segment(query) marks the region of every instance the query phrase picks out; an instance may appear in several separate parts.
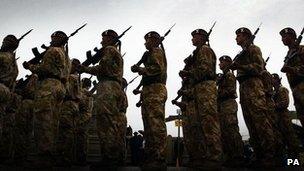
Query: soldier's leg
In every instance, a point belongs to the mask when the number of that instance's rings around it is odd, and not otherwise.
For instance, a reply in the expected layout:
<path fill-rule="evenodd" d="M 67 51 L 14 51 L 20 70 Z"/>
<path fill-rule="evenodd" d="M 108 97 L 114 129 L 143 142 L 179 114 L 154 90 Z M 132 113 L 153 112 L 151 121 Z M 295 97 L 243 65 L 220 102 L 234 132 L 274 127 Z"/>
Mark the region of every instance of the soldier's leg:
<path fill-rule="evenodd" d="M 78 124 L 76 130 L 76 162 L 80 164 L 85 164 L 86 162 L 87 155 L 88 143 L 88 130 L 89 122 L 86 123 Z"/>
<path fill-rule="evenodd" d="M 146 140 L 145 149 L 145 153 L 148 158 L 145 164 L 149 164 L 156 163 L 165 164 L 165 145 L 167 135 L 165 121 L 165 102 L 167 98 L 167 92 L 165 86 L 161 84 L 155 84 L 144 87 L 143 92 L 143 103 L 142 108 L 144 108 L 142 115 L 144 123 L 145 135 Z M 147 130 L 147 135 L 146 133 Z"/>
<path fill-rule="evenodd" d="M 217 111 L 217 96 L 216 83 L 213 81 L 207 81 L 200 83 L 195 86 L 196 97 L 195 98 L 197 105 L 197 110 L 200 118 L 201 124 L 205 138 L 207 150 L 206 157 L 207 160 L 220 162 L 219 161 L 221 160 L 222 156 L 222 149 L 221 136 L 220 125 L 218 116 Z"/>
<path fill-rule="evenodd" d="M 15 118 L 16 119 L 15 126 L 15 152 L 14 156 L 15 160 L 22 160 L 26 159 L 27 156 L 31 145 L 32 132 L 33 126 L 33 100 L 27 99 L 24 100 L 23 99 L 18 113 Z"/>

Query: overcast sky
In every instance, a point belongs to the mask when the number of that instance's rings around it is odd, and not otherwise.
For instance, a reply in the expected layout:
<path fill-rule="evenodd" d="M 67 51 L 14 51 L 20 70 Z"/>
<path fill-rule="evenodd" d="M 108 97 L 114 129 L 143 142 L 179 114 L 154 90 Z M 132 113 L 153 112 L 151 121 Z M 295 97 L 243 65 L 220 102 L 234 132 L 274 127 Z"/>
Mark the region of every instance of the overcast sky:
<path fill-rule="evenodd" d="M 172 24 L 177 23 L 164 42 L 168 64 L 168 78 L 167 82 L 168 98 L 166 105 L 166 116 L 176 114 L 177 107 L 171 104 L 171 100 L 176 97 L 176 93 L 182 84 L 177 72 L 183 68 L 183 59 L 191 54 L 194 49 L 191 42 L 191 32 L 199 27 L 208 31 L 214 21 L 218 21 L 210 38 L 210 43 L 218 58 L 223 55 L 228 55 L 233 58 L 241 50 L 235 41 L 235 30 L 243 26 L 247 27 L 253 32 L 262 21 L 263 24 L 255 41 L 262 51 L 264 59 L 271 53 L 267 68 L 271 73 L 278 72 L 283 78 L 283 85 L 289 87 L 285 76 L 280 72 L 287 49 L 282 43 L 279 31 L 283 28 L 292 26 L 298 34 L 304 26 L 304 5 L 303 0 L 207 0 L 150 0 L 86 0 L 54 0 L 50 1 L 36 0 L 1 0 L 0 13 L 0 38 L 2 39 L 8 34 L 13 34 L 19 37 L 29 29 L 34 28 L 32 33 L 22 40 L 17 51 L 17 57 L 22 57 L 18 60 L 19 68 L 19 79 L 30 73 L 22 68 L 22 62 L 32 58 L 31 48 L 44 44 L 48 45 L 50 41 L 50 34 L 57 30 L 61 30 L 69 34 L 84 23 L 89 24 L 69 41 L 69 53 L 71 58 L 77 58 L 84 62 L 86 51 L 100 46 L 101 34 L 105 29 L 112 29 L 120 33 L 130 26 L 134 26 L 122 39 L 122 53 L 126 52 L 124 59 L 124 77 L 129 81 L 137 75 L 130 71 L 130 67 L 140 59 L 145 50 L 143 36 L 148 32 L 153 30 L 163 35 Z M 132 91 L 139 83 L 140 79 L 136 79 L 128 88 L 129 107 L 127 111 L 128 124 L 135 130 L 143 129 L 140 110 L 134 106 L 140 97 L 132 95 Z M 238 114 L 240 131 L 243 136 L 249 135 L 244 123 L 240 107 Z M 167 123 L 168 134 L 177 136 L 177 129 L 173 123 Z M 294 110 L 293 100 L 291 96 L 291 101 L 289 109 Z"/>

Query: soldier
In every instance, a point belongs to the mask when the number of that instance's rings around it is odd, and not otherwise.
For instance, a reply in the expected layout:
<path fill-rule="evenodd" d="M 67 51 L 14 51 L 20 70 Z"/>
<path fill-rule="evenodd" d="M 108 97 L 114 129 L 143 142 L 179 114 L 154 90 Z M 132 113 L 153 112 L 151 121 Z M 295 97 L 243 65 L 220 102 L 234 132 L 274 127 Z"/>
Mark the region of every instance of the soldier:
<path fill-rule="evenodd" d="M 38 146 L 38 156 L 36 162 L 31 166 L 38 167 L 51 167 L 52 163 L 51 159 L 53 154 L 55 150 L 55 140 L 57 135 L 57 131 L 59 117 L 60 107 L 65 96 L 66 91 L 65 84 L 68 79 L 69 72 L 70 66 L 70 61 L 64 46 L 67 43 L 68 39 L 67 35 L 61 31 L 55 31 L 51 36 L 51 41 L 50 46 L 44 55 L 40 64 L 35 65 L 24 61 L 23 65 L 25 69 L 29 69 L 32 73 L 36 73 L 39 79 L 37 84 L 37 88 L 35 92 L 34 105 L 35 105 L 34 112 L 34 124 L 35 140 Z"/>
<path fill-rule="evenodd" d="M 288 154 L 289 158 L 298 158 L 299 149 L 299 145 L 300 143 L 298 139 L 292 126 L 291 118 L 289 116 L 289 110 L 287 109 L 289 105 L 289 93 L 288 89 L 281 85 L 281 79 L 278 74 L 274 73 L 275 74 L 272 74 L 273 85 L 275 92 L 273 97 L 275 104 L 275 113 L 278 117 L 278 123 L 279 129 L 282 134 L 282 139 L 285 147 L 286 146 L 287 146 Z"/>
<path fill-rule="evenodd" d="M 31 141 L 33 137 L 33 128 L 34 98 L 34 93 L 38 79 L 38 76 L 35 74 L 31 74 L 27 79 L 29 80 L 22 83 L 21 80 L 17 81 L 15 89 L 16 93 L 22 97 L 19 109 L 15 117 L 15 127 L 14 131 L 15 137 L 15 146 L 14 159 L 16 164 L 22 164 L 26 161 L 31 145 Z M 20 85 L 23 84 L 25 85 Z"/>
<path fill-rule="evenodd" d="M 146 54 L 146 60 L 142 61 L 145 67 L 141 67 L 138 65 L 133 65 L 131 68 L 132 72 L 136 72 L 143 76 L 143 87 L 141 95 L 142 101 L 142 108 L 141 108 L 144 127 L 145 137 L 145 159 L 144 163 L 143 168 L 151 168 L 166 169 L 165 153 L 166 139 L 167 134 L 165 122 L 165 103 L 167 99 L 166 81 L 167 77 L 167 63 L 164 51 L 159 47 L 161 43 L 161 38 L 159 34 L 155 31 L 151 31 L 144 36 L 145 40 Z"/>
<path fill-rule="evenodd" d="M 2 162 L 8 159 L 12 156 L 13 138 L 13 129 L 15 108 L 10 105 L 16 105 L 20 103 L 15 103 L 18 97 L 13 93 L 15 84 L 16 78 L 18 74 L 18 69 L 15 57 L 15 51 L 18 47 L 20 41 L 13 35 L 7 35 L 3 40 L 2 45 L 0 51 L 0 120 L 0 161 Z"/>
<path fill-rule="evenodd" d="M 71 67 L 70 74 L 66 83 L 66 92 L 61 109 L 59 120 L 59 128 L 58 135 L 57 150 L 59 154 L 59 157 L 56 164 L 58 166 L 70 166 L 74 158 L 75 154 L 76 147 L 74 145 L 76 144 L 75 139 L 75 132 L 76 122 L 75 124 L 76 119 L 79 115 L 79 102 L 81 97 L 81 93 L 78 73 L 76 72 L 76 68 L 80 63 L 80 61 L 74 58 L 71 63 Z"/>
<path fill-rule="evenodd" d="M 232 59 L 228 56 L 223 56 L 219 58 L 220 64 L 219 63 L 220 68 L 223 72 L 218 78 L 217 84 L 218 86 L 218 109 L 221 126 L 222 138 L 223 149 L 224 153 L 225 165 L 234 167 L 238 167 L 242 164 L 244 152 L 244 145 L 241 136 L 239 132 L 238 121 L 237 115 L 238 107 L 236 100 L 237 96 L 236 89 L 236 79 L 234 75 L 230 70 L 229 67 L 232 63 Z"/>
<path fill-rule="evenodd" d="M 181 76 L 191 77 L 194 82 L 194 89 L 193 91 L 196 109 L 197 116 L 199 121 L 201 125 L 203 137 L 203 150 L 202 158 L 204 159 L 199 165 L 203 167 L 217 168 L 221 166 L 222 151 L 221 136 L 220 125 L 217 110 L 217 102 L 216 75 L 215 71 L 216 67 L 216 57 L 214 52 L 206 43 L 208 40 L 208 35 L 206 31 L 202 29 L 196 29 L 191 33 L 192 37 L 192 43 L 196 48 L 193 53 L 193 68 L 189 71 L 180 71 Z"/>
<path fill-rule="evenodd" d="M 295 31 L 293 29 L 288 27 L 280 31 L 280 35 L 282 36 L 282 40 L 283 44 L 289 48 L 287 55 L 285 58 L 285 62 L 283 67 L 281 71 L 286 74 L 291 89 L 293 94 L 294 102 L 299 120 L 300 120 L 302 125 L 304 125 L 304 75 L 303 77 L 304 71 L 304 46 L 300 44 L 299 46 L 300 42 L 296 41 L 297 36 Z"/>
<path fill-rule="evenodd" d="M 203 138 L 201 132 L 202 129 L 197 117 L 194 98 L 193 89 L 193 79 L 188 77 L 182 77 L 182 88 L 178 91 L 178 95 L 182 97 L 181 102 L 176 102 L 178 101 L 174 100 L 171 102 L 181 108 L 183 125 L 183 133 L 185 145 L 189 155 L 189 160 L 187 164 L 190 167 L 194 167 L 203 160 L 201 154 L 203 154 L 202 143 L 203 145 Z M 188 71 L 192 69 L 193 63 L 193 58 L 191 54 L 189 57 L 188 57 L 184 60 L 185 64 L 185 66 L 183 70 Z"/>
<path fill-rule="evenodd" d="M 119 101 L 124 97 L 123 92 L 121 87 L 121 83 L 123 74 L 123 60 L 120 53 L 117 48 L 117 46 L 114 41 L 118 36 L 116 32 L 112 30 L 107 30 L 102 33 L 102 41 L 101 43 L 104 49 L 99 65 L 91 67 L 80 66 L 80 70 L 86 73 L 88 73 L 96 76 L 99 81 L 97 88 L 96 106 L 97 118 L 97 130 L 99 138 L 101 151 L 101 161 L 96 165 L 103 166 L 118 166 L 123 165 L 124 161 L 125 149 L 125 135 L 124 135 L 126 127 L 125 124 L 125 115 L 121 115 L 120 110 Z"/>
<path fill-rule="evenodd" d="M 273 167 L 274 143 L 274 136 L 272 127 L 271 123 L 268 118 L 267 107 L 264 88 L 261 78 L 260 74 L 263 69 L 265 64 L 259 47 L 255 46 L 252 41 L 252 35 L 251 31 L 247 28 L 242 27 L 236 30 L 236 41 L 238 45 L 242 47 L 242 51 L 234 60 L 231 66 L 231 70 L 237 70 L 237 79 L 240 84 L 240 101 L 243 112 L 244 119 L 250 134 L 250 142 L 254 149 L 256 156 L 257 162 L 255 166 L 269 167 Z"/>
<path fill-rule="evenodd" d="M 88 132 L 90 124 L 89 125 L 92 115 L 93 103 L 93 99 L 92 95 L 89 91 L 89 90 L 91 86 L 91 80 L 87 78 L 83 78 L 82 80 L 81 95 L 79 106 L 79 113 L 76 117 L 76 122 L 75 120 L 76 126 L 76 155 L 76 159 L 75 164 L 78 165 L 82 165 L 82 166 L 87 164 L 86 157 L 87 159 L 88 139 Z"/>

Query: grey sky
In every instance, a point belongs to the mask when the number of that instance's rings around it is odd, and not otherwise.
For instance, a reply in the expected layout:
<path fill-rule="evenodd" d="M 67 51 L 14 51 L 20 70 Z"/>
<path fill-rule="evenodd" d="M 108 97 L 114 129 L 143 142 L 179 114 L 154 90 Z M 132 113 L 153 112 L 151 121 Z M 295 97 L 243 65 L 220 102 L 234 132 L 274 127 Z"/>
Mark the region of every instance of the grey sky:
<path fill-rule="evenodd" d="M 191 43 L 191 31 L 198 28 L 202 28 L 208 31 L 213 22 L 218 21 L 211 36 L 211 45 L 218 57 L 225 54 L 234 57 L 241 49 L 235 44 L 235 30 L 241 26 L 245 26 L 254 31 L 261 21 L 263 24 L 255 42 L 262 50 L 265 60 L 271 51 L 271 57 L 267 67 L 272 72 L 279 72 L 283 64 L 283 60 L 287 50 L 281 42 L 278 32 L 283 28 L 289 26 L 295 29 L 298 34 L 304 25 L 304 5 L 303 0 L 212 0 L 155 0 L 151 1 L 137 0 L 86 0 L 54 0 L 50 1 L 36 0 L 2 0 L 0 10 L 0 21 L 1 25 L 0 38 L 8 34 L 14 34 L 18 37 L 31 28 L 35 30 L 21 42 L 16 55 L 21 57 L 18 61 L 20 73 L 19 79 L 30 72 L 23 70 L 21 63 L 32 58 L 31 48 L 50 43 L 50 34 L 57 30 L 61 30 L 69 34 L 84 23 L 89 24 L 69 41 L 70 56 L 85 61 L 85 51 L 92 49 L 96 46 L 100 47 L 101 35 L 102 31 L 110 28 L 120 33 L 132 24 L 132 28 L 122 39 L 122 52 L 128 52 L 124 58 L 124 76 L 129 80 L 136 76 L 130 70 L 130 66 L 136 63 L 140 58 L 145 50 L 143 36 L 149 31 L 154 30 L 163 35 L 171 25 L 176 22 L 176 26 L 164 42 L 168 59 L 168 79 L 167 83 L 168 95 L 166 106 L 166 116 L 175 114 L 177 107 L 173 106 L 170 101 L 176 96 L 176 92 L 180 87 L 180 79 L 177 72 L 183 68 L 183 59 L 189 55 L 194 49 Z M 140 109 L 135 107 L 139 97 L 135 96 L 130 92 L 140 83 L 138 78 L 128 89 L 129 108 L 127 112 L 128 122 L 135 130 L 142 129 L 142 123 Z M 248 134 L 239 108 L 239 123 L 242 135 Z M 173 123 L 167 123 L 168 134 L 177 135 L 177 129 Z M 289 88 L 285 75 L 280 74 L 283 78 L 283 84 Z M 292 98 L 289 109 L 294 109 Z"/>

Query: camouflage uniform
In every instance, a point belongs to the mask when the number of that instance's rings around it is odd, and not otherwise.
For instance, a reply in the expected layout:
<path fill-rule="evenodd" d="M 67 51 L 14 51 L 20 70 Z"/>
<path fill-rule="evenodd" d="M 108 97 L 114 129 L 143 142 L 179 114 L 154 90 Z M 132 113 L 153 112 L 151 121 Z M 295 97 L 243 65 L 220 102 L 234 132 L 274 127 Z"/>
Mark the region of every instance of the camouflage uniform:
<path fill-rule="evenodd" d="M 70 69 L 69 58 L 66 53 L 62 47 L 50 47 L 46 52 L 42 59 L 41 63 L 36 65 L 32 65 L 28 68 L 34 73 L 37 73 L 39 79 L 37 84 L 37 88 L 35 92 L 34 103 L 35 106 L 34 111 L 34 124 L 35 140 L 38 146 L 38 152 L 39 160 L 44 161 L 48 161 L 50 156 L 55 150 L 55 142 L 57 134 L 58 128 L 59 118 L 59 114 L 61 107 L 62 102 L 65 96 L 66 91 L 64 84 L 68 78 L 68 72 Z"/>
<path fill-rule="evenodd" d="M 14 91 L 15 81 L 18 74 L 18 70 L 14 53 L 8 52 L 0 52 L 0 118 L 1 116 L 0 125 L 0 130 L 1 134 L 0 139 L 0 158 L 7 158 L 12 156 L 13 142 L 13 133 L 14 117 L 16 110 L 16 106 L 12 106 L 20 103 L 14 103 L 17 97 L 17 96 L 11 92 Z"/>
<path fill-rule="evenodd" d="M 240 103 L 242 108 L 244 119 L 248 129 L 250 136 L 250 142 L 254 149 L 257 159 L 263 161 L 267 162 L 271 162 L 273 157 L 275 148 L 274 143 L 274 137 L 273 130 L 271 122 L 268 118 L 267 105 L 264 88 L 262 81 L 260 77 L 260 74 L 264 67 L 264 61 L 261 53 L 260 48 L 254 45 L 250 45 L 244 52 L 243 55 L 238 57 L 237 60 L 240 65 L 244 66 L 244 69 L 237 69 L 237 78 L 240 84 Z"/>
<path fill-rule="evenodd" d="M 76 161 L 79 162 L 86 162 L 87 153 L 88 139 L 88 132 L 90 120 L 92 116 L 93 103 L 93 99 L 92 95 L 87 89 L 81 88 L 81 96 L 79 106 L 79 115 L 77 115 L 76 120 Z"/>
<path fill-rule="evenodd" d="M 222 148 L 221 137 L 220 124 L 217 111 L 217 93 L 215 77 L 216 62 L 216 58 L 215 54 L 211 48 L 207 45 L 203 45 L 197 48 L 193 53 L 193 69 L 189 70 L 190 74 L 194 80 L 194 96 L 196 111 L 198 116 L 197 117 L 201 125 L 203 136 L 203 143 L 204 149 L 202 156 L 206 161 L 211 161 L 220 162 L 222 155 Z"/>
<path fill-rule="evenodd" d="M 278 116 L 278 124 L 280 132 L 281 130 L 283 143 L 287 146 L 289 155 L 296 157 L 298 153 L 299 149 L 299 141 L 292 126 L 291 118 L 289 116 L 289 110 L 287 109 L 289 104 L 289 93 L 288 89 L 282 86 L 279 87 L 279 88 L 275 90 L 275 93 L 273 97 L 275 104 L 275 112 Z"/>
<path fill-rule="evenodd" d="M 25 160 L 28 155 L 31 145 L 31 141 L 33 137 L 33 122 L 34 104 L 33 106 L 34 92 L 36 87 L 37 79 L 37 75 L 31 75 L 25 87 L 17 87 L 18 83 L 17 82 L 16 88 L 16 92 L 23 97 L 20 105 L 19 110 L 15 117 L 15 153 L 14 158 L 17 160 Z"/>
<path fill-rule="evenodd" d="M 296 71 L 296 73 L 286 73 L 293 95 L 294 101 L 294 105 L 295 105 L 298 117 L 300 120 L 302 125 L 304 125 L 304 93 L 303 95 L 304 89 L 304 59 L 303 61 L 304 55 L 304 46 L 302 45 L 301 44 L 297 50 L 297 53 L 292 59 L 288 60 L 288 63 L 284 65 L 287 66 L 294 68 Z M 291 49 L 290 51 L 289 49 L 288 54 L 292 53 Z"/>
<path fill-rule="evenodd" d="M 149 164 L 153 165 L 154 164 L 156 165 L 165 163 L 165 145 L 167 135 L 165 121 L 165 103 L 167 99 L 166 81 L 167 75 L 167 64 L 165 56 L 163 51 L 159 48 L 154 48 L 153 50 L 145 52 L 148 56 L 144 62 L 144 68 L 145 73 L 143 76 L 143 89 L 141 94 L 142 102 L 142 107 L 141 109 L 144 128 L 145 136 L 145 160 L 145 164 L 149 165 Z"/>
<path fill-rule="evenodd" d="M 106 165 L 120 165 L 124 163 L 125 147 L 126 117 L 120 113 L 120 100 L 123 98 L 124 94 L 121 87 L 121 83 L 123 72 L 123 60 L 119 51 L 113 46 L 105 47 L 103 55 L 100 60 L 99 65 L 91 67 L 86 67 L 83 71 L 93 75 L 96 75 L 99 82 L 97 86 L 96 108 L 97 116 L 96 115 L 97 123 L 97 130 L 99 138 L 101 151 L 101 164 Z"/>
<path fill-rule="evenodd" d="M 238 107 L 235 98 L 237 98 L 236 89 L 236 79 L 233 73 L 229 71 L 224 71 L 223 75 L 219 78 L 218 85 L 218 109 L 221 126 L 223 148 L 225 156 L 226 162 L 234 162 L 232 161 L 242 160 L 244 151 L 244 146 L 241 135 L 240 135 L 239 131 L 237 113 Z"/>
<path fill-rule="evenodd" d="M 284 149 L 282 140 L 282 136 L 281 132 L 279 128 L 279 124 L 278 115 L 275 111 L 275 104 L 273 98 L 274 91 L 273 88 L 272 76 L 266 69 L 261 72 L 261 76 L 265 92 L 266 103 L 268 112 L 268 119 L 271 123 L 272 124 L 275 141 L 275 155 L 278 163 L 280 163 L 284 154 Z"/>
<path fill-rule="evenodd" d="M 79 78 L 77 74 L 70 74 L 70 75 L 66 83 L 66 95 L 61 108 L 61 111 L 59 119 L 59 123 L 58 142 L 57 149 L 59 153 L 60 156 L 63 157 L 63 160 L 68 162 L 73 161 L 75 154 L 76 147 L 73 145 L 77 142 L 73 141 L 75 140 L 75 128 L 76 126 L 75 119 L 79 114 L 79 102 L 81 95 L 79 82 L 78 80 Z"/>

